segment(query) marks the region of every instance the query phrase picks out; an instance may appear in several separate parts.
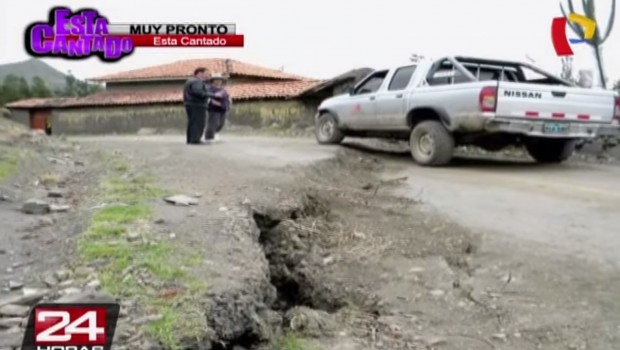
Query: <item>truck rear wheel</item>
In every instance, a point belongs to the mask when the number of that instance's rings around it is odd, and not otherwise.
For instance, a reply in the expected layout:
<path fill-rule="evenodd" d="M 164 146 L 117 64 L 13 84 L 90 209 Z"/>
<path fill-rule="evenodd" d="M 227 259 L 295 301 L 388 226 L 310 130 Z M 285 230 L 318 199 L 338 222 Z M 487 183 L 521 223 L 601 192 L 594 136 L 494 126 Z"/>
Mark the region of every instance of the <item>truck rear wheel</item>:
<path fill-rule="evenodd" d="M 577 141 L 576 140 L 556 139 L 531 139 L 526 142 L 526 148 L 531 157 L 540 163 L 560 163 L 568 159 L 574 152 Z"/>
<path fill-rule="evenodd" d="M 410 136 L 410 150 L 413 158 L 418 164 L 426 166 L 439 166 L 449 164 L 453 155 L 455 144 L 453 136 L 448 131 L 439 121 L 423 121 L 414 127 Z"/>
<path fill-rule="evenodd" d="M 315 134 L 318 144 L 338 144 L 342 142 L 345 136 L 338 126 L 338 122 L 334 115 L 330 113 L 324 113 L 317 118 L 315 126 Z"/>

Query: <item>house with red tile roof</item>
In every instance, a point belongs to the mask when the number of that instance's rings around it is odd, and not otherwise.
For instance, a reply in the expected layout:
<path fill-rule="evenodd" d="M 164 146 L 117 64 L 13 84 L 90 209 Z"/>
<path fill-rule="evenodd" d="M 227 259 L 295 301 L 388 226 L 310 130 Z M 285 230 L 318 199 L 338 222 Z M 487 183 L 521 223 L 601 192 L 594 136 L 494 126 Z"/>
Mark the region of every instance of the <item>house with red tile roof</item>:
<path fill-rule="evenodd" d="M 110 74 L 88 80 L 106 85 L 106 90 L 85 97 L 67 98 L 37 98 L 18 101 L 6 105 L 16 119 L 36 129 L 46 128 L 54 134 L 81 134 L 134 133 L 143 128 L 166 130 L 181 130 L 185 127 L 186 117 L 182 102 L 182 88 L 185 80 L 191 76 L 196 67 L 205 67 L 212 74 L 223 74 L 229 77 L 227 88 L 233 100 L 233 109 L 229 117 L 232 124 L 260 127 L 270 126 L 287 127 L 294 125 L 301 127 L 311 126 L 316 108 L 322 99 L 329 96 L 325 94 L 324 81 L 301 76 L 230 59 L 211 58 L 182 60 L 166 64 Z M 322 93 L 313 93 L 320 84 Z"/>

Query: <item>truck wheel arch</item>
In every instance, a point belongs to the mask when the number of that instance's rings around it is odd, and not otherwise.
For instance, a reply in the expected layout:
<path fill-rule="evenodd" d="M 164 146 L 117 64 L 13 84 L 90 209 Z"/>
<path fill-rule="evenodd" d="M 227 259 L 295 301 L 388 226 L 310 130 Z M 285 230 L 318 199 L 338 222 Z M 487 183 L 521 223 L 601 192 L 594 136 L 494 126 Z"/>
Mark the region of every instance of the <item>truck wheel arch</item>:
<path fill-rule="evenodd" d="M 340 123 L 339 117 L 338 114 L 333 111 L 329 109 L 319 109 L 317 114 L 316 115 L 316 119 L 317 119 L 322 115 L 328 113 L 334 116 L 337 122 Z"/>
<path fill-rule="evenodd" d="M 431 120 L 440 121 L 448 129 L 450 125 L 450 120 L 447 113 L 444 110 L 433 107 L 417 107 L 407 112 L 407 123 L 410 129 L 412 129 L 421 122 Z"/>

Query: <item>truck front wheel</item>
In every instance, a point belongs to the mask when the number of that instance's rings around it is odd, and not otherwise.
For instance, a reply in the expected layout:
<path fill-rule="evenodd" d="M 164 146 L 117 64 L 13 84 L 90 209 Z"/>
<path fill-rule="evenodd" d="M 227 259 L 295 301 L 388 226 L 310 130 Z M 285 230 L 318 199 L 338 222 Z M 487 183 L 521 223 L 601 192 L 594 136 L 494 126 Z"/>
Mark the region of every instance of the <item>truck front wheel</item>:
<path fill-rule="evenodd" d="M 425 166 L 439 166 L 449 164 L 453 155 L 455 144 L 453 136 L 448 131 L 440 121 L 430 121 L 424 121 L 415 126 L 412 131 L 410 137 L 410 149 L 413 159 L 419 164 Z"/>
<path fill-rule="evenodd" d="M 338 144 L 342 142 L 345 136 L 343 132 L 340 129 L 336 117 L 330 113 L 323 113 L 317 118 L 315 128 L 315 135 L 318 143 L 323 145 L 328 144 Z"/>
<path fill-rule="evenodd" d="M 568 159 L 574 152 L 577 141 L 576 140 L 556 139 L 547 139 L 535 138 L 533 139 L 529 139 L 526 143 L 526 148 L 531 157 L 540 163 L 560 163 Z"/>

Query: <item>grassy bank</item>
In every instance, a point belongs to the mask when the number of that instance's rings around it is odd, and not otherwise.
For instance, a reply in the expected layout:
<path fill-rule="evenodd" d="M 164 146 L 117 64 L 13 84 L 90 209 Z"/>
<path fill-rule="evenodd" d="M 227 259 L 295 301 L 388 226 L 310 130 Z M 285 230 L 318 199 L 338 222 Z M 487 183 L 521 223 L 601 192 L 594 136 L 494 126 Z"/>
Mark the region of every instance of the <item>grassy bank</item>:
<path fill-rule="evenodd" d="M 185 246 L 168 237 L 157 237 L 151 230 L 153 215 L 151 201 L 162 197 L 167 191 L 157 187 L 154 178 L 129 173 L 129 167 L 125 164 L 115 164 L 114 173 L 103 180 L 99 195 L 101 202 L 111 203 L 99 209 L 92 215 L 88 228 L 78 241 L 78 251 L 83 265 L 98 261 L 106 261 L 105 265 L 99 268 L 98 274 L 103 289 L 111 294 L 124 300 L 132 300 L 138 302 L 143 315 L 158 315 L 157 320 L 143 326 L 145 332 L 169 349 L 179 349 L 181 341 L 199 338 L 206 328 L 206 321 L 202 308 L 198 305 L 199 299 L 206 289 L 206 285 L 192 276 L 190 270 L 203 260 L 200 252 Z"/>
<path fill-rule="evenodd" d="M 24 158 L 30 154 L 26 151 L 15 147 L 0 146 L 0 181 L 4 181 L 9 179 L 14 176 L 17 172 L 19 168 L 20 161 Z"/>

